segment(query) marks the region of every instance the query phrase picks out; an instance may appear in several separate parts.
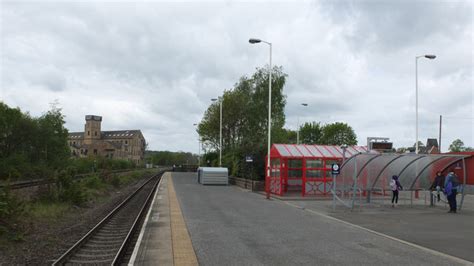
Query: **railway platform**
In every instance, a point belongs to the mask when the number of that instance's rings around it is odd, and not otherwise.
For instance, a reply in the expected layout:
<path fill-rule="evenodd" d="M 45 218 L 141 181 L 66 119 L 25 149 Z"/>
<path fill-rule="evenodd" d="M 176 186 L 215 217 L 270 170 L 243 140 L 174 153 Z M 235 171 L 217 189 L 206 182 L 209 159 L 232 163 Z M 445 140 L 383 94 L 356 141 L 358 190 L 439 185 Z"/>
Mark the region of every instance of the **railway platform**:
<path fill-rule="evenodd" d="M 473 265 L 469 257 L 458 256 L 448 250 L 427 247 L 421 242 L 414 243 L 389 235 L 391 231 L 383 232 L 376 231 L 384 229 L 370 227 L 371 220 L 361 223 L 347 219 L 342 215 L 326 213 L 316 206 L 320 202 L 288 202 L 276 199 L 267 200 L 264 196 L 233 186 L 204 186 L 197 183 L 195 173 L 174 173 L 165 173 L 157 191 L 131 259 L 130 264 L 137 265 L 368 265 Z M 456 245 L 449 239 L 438 239 L 449 245 Z M 410 230 L 413 235 L 427 233 Z M 384 224 L 383 218 L 379 218 L 376 223 Z M 399 218 L 403 224 L 403 212 Z"/>

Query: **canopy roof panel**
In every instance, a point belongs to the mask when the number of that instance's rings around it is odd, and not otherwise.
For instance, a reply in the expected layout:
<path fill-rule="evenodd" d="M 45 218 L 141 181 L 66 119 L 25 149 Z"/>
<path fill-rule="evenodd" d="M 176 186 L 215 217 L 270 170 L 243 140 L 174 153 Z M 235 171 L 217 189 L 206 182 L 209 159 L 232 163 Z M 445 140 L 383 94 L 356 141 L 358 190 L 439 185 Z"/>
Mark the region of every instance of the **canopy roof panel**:
<path fill-rule="evenodd" d="M 347 159 L 342 167 L 340 175 L 337 176 L 337 186 L 344 189 L 353 186 L 355 176 L 357 184 L 357 187 L 362 190 L 389 190 L 389 184 L 393 175 L 397 175 L 402 186 L 407 190 L 420 189 L 428 189 L 436 172 L 445 170 L 449 166 L 470 156 L 470 155 L 436 154 L 438 155 L 418 154 L 378 154 L 362 153 Z"/>
<path fill-rule="evenodd" d="M 343 159 L 343 151 L 340 146 L 330 145 L 325 145 L 287 144 L 273 144 L 271 150 L 271 157 L 308 158 L 320 158 Z M 347 146 L 345 157 L 348 158 L 356 154 L 361 153 L 367 153 L 367 148 L 364 146 Z"/>

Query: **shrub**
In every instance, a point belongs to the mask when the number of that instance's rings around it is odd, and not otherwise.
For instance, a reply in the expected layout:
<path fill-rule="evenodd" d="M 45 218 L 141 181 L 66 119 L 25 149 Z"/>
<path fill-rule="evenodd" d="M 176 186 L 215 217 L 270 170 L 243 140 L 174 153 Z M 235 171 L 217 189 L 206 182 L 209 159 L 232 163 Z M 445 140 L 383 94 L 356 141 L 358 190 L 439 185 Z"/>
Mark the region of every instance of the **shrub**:
<path fill-rule="evenodd" d="M 4 234 L 8 234 L 8 237 L 17 240 L 21 238 L 19 234 L 19 224 L 20 218 L 25 212 L 24 203 L 13 195 L 11 193 L 9 186 L 5 186 L 7 187 L 0 188 L 0 235 Z"/>
<path fill-rule="evenodd" d="M 99 177 L 98 175 L 94 174 L 92 175 L 90 175 L 83 179 L 82 181 L 85 186 L 86 187 L 92 189 L 99 189 L 103 188 L 105 184 L 104 183 Z"/>

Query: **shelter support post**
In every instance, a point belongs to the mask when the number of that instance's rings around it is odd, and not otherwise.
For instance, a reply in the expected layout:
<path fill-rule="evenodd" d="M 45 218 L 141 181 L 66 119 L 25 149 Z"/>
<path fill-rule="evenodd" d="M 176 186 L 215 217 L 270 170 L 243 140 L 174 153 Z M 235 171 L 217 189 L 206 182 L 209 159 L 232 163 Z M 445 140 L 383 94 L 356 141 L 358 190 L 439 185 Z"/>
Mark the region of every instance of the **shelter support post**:
<path fill-rule="evenodd" d="M 465 193 L 466 181 L 467 177 L 466 172 L 467 174 L 466 169 L 465 158 L 462 158 L 463 168 L 463 185 L 461 195 L 461 201 L 458 209 L 461 211 L 464 199 Z"/>
<path fill-rule="evenodd" d="M 334 212 L 336 208 L 336 177 L 337 176 L 333 175 L 333 208 Z"/>
<path fill-rule="evenodd" d="M 354 205 L 356 198 L 356 194 L 357 178 L 357 157 L 354 162 L 354 168 L 353 185 L 353 191 L 351 209 L 352 210 L 354 209 Z"/>

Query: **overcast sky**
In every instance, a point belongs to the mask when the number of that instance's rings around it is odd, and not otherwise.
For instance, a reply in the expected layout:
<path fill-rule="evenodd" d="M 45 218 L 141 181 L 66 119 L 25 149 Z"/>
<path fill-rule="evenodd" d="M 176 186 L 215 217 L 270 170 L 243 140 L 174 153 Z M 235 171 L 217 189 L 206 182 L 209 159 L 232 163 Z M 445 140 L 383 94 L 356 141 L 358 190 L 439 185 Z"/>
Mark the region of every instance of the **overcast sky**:
<path fill-rule="evenodd" d="M 258 68 L 268 63 L 268 47 L 264 44 L 252 45 L 247 42 L 250 37 L 260 38 L 273 43 L 273 64 L 282 66 L 288 77 L 284 92 L 287 97 L 286 128 L 296 129 L 297 121 L 346 122 L 354 128 L 360 145 L 365 145 L 368 136 L 390 137 L 395 147 L 410 146 L 415 142 L 415 55 L 436 54 L 436 60 L 420 58 L 418 62 L 420 140 L 425 142 L 428 137 L 438 138 L 439 115 L 443 115 L 442 145 L 444 152 L 455 138 L 460 138 L 468 146 L 474 146 L 473 81 L 473 1 L 323 1 L 295 3 L 247 2 L 173 2 L 149 1 L 137 3 L 128 2 L 83 2 L 79 3 L 31 2 L 17 3 L 1 1 L 0 100 L 12 107 L 19 107 L 35 116 L 42 115 L 57 98 L 66 118 L 66 126 L 71 131 L 83 131 L 85 114 L 93 114 L 103 116 L 102 130 L 141 129 L 152 150 L 188 151 L 198 153 L 198 136 L 192 123 L 199 122 L 212 99 L 231 87 L 244 75 L 250 76 Z M 309 107 L 300 106 L 304 101 Z"/>

